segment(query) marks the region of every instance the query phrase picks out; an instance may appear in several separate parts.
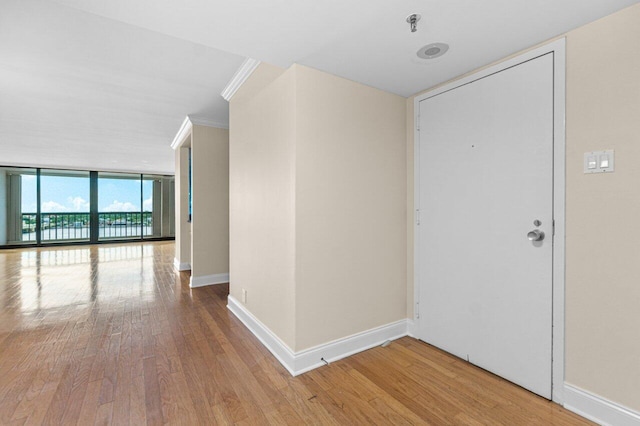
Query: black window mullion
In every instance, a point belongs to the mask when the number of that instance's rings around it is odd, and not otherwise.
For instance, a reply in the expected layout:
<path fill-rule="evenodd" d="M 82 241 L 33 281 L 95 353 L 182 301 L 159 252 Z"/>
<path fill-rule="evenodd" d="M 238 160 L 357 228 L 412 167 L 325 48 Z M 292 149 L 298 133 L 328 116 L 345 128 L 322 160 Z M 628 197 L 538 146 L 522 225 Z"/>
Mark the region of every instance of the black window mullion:
<path fill-rule="evenodd" d="M 36 204 L 36 221 L 35 225 L 36 239 L 36 244 L 41 246 L 41 227 L 42 229 L 41 222 L 41 170 L 39 167 L 36 171 L 36 196 L 37 200 Z"/>
<path fill-rule="evenodd" d="M 143 240 L 144 238 L 144 222 L 143 218 L 144 212 L 144 208 L 143 203 L 144 203 L 143 182 L 143 174 L 140 174 L 140 201 L 141 205 L 140 210 L 140 239 Z"/>
<path fill-rule="evenodd" d="M 90 202 L 89 225 L 89 239 L 91 243 L 97 243 L 99 239 L 99 227 L 98 194 L 98 171 L 89 171 L 90 185 Z"/>

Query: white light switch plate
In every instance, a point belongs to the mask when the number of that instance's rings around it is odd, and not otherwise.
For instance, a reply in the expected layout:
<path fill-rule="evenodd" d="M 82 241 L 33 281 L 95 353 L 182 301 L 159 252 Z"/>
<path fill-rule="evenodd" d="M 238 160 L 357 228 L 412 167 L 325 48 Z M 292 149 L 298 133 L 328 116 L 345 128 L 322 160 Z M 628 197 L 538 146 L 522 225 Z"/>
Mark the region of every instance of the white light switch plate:
<path fill-rule="evenodd" d="M 584 154 L 584 158 L 583 169 L 585 174 L 598 173 L 610 173 L 614 171 L 614 150 L 607 150 L 605 151 L 597 151 L 587 152 Z M 600 167 L 604 164 L 609 164 L 605 167 Z"/>

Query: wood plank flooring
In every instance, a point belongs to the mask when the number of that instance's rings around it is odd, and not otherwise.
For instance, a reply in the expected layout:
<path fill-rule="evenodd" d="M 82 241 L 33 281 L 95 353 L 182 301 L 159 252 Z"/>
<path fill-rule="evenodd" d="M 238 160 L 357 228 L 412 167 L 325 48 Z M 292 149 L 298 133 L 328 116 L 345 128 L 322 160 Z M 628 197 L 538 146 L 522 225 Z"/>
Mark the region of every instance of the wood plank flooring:
<path fill-rule="evenodd" d="M 330 425 L 360 424 L 503 425 L 581 425 L 590 423 L 552 403 L 417 340 L 403 337 L 385 348 L 378 347 L 293 378 L 257 340 L 226 308 L 227 284 L 189 290 L 187 273 L 177 273 L 173 268 L 174 242 L 10 250 L 0 251 L 0 424 L 91 425 L 230 424 L 253 425 L 307 424 Z"/>

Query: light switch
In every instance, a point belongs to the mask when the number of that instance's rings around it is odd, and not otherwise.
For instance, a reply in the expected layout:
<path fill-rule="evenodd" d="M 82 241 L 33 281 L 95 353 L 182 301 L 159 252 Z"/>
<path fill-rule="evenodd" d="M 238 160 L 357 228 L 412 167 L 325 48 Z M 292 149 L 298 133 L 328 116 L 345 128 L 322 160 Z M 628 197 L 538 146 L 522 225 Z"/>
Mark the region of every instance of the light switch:
<path fill-rule="evenodd" d="M 600 151 L 588 152 L 584 154 L 584 162 L 583 167 L 584 173 L 590 174 L 595 173 L 609 173 L 614 171 L 614 150 L 607 150 L 605 151 Z"/>

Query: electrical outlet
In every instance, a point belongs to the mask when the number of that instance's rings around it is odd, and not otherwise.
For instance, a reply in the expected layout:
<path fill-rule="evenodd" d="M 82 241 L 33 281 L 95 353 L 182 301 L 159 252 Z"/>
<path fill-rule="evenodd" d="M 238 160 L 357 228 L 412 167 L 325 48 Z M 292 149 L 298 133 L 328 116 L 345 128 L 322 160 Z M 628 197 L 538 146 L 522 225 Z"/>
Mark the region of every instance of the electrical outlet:
<path fill-rule="evenodd" d="M 247 291 L 246 289 L 242 289 L 242 302 L 245 303 L 247 302 Z"/>

